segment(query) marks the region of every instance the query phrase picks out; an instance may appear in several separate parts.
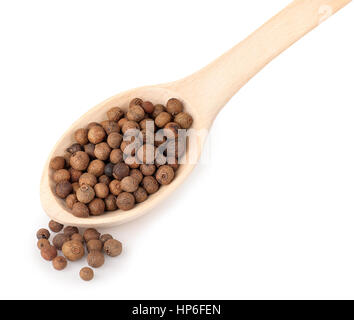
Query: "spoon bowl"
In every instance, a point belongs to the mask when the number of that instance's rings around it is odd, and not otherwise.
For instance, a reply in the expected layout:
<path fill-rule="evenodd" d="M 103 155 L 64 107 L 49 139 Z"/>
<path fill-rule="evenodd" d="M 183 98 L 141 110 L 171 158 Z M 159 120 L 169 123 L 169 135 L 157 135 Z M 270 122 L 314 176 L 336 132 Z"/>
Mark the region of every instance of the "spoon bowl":
<path fill-rule="evenodd" d="M 176 173 L 175 179 L 167 186 L 162 186 L 158 192 L 149 196 L 145 202 L 138 204 L 132 209 L 128 211 L 117 210 L 112 212 L 108 212 L 101 216 L 92 216 L 88 218 L 77 218 L 67 209 L 64 201 L 56 196 L 54 192 L 55 185 L 52 179 L 53 172 L 49 169 L 49 162 L 53 157 L 63 155 L 67 147 L 74 143 L 74 132 L 92 122 L 100 122 L 106 119 L 106 113 L 110 108 L 118 106 L 126 110 L 131 100 L 137 97 L 155 104 L 164 103 L 171 98 L 176 98 L 182 100 L 186 112 L 190 113 L 194 120 L 192 128 L 201 132 L 209 129 L 221 108 L 256 74 L 272 60 L 298 40 L 321 23 L 327 18 L 352 1 L 350 0 L 295 0 L 251 35 L 222 56 L 201 70 L 190 76 L 178 81 L 162 85 L 142 87 L 124 92 L 106 100 L 89 111 L 73 124 L 60 139 L 53 149 L 44 168 L 41 183 L 41 202 L 44 209 L 51 219 L 66 225 L 85 227 L 109 227 L 127 222 L 139 217 L 149 211 L 161 201 L 167 198 L 188 176 L 195 166 L 195 162 L 188 161 L 180 166 Z M 205 135 L 201 135 L 191 151 L 191 145 L 187 146 L 185 157 L 188 159 L 192 150 L 194 158 L 199 158 L 204 142 Z"/>

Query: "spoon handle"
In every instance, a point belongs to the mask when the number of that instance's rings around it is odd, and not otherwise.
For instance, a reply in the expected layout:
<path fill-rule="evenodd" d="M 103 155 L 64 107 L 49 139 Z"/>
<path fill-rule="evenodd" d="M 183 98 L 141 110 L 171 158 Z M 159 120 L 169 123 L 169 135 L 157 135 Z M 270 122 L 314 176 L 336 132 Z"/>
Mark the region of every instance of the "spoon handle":
<path fill-rule="evenodd" d="M 271 19 L 247 38 L 222 56 L 198 72 L 188 77 L 168 85 L 175 90 L 190 103 L 198 108 L 199 115 L 204 117 L 206 127 L 208 127 L 222 107 L 231 99 L 234 94 L 265 66 L 277 56 L 310 31 L 320 24 L 330 16 L 349 3 L 352 0 L 295 0 L 279 13 Z"/>

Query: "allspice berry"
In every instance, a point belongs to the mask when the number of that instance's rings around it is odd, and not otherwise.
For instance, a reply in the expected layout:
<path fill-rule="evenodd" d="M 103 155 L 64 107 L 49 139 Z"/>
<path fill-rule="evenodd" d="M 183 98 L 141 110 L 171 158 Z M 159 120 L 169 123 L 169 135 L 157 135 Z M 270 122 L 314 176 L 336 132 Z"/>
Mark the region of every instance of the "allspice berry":
<path fill-rule="evenodd" d="M 117 204 L 118 208 L 125 211 L 133 208 L 135 204 L 135 200 L 134 196 L 130 193 L 126 192 L 123 192 L 119 194 L 117 198 Z"/>
<path fill-rule="evenodd" d="M 53 239 L 53 244 L 57 250 L 62 250 L 62 247 L 65 242 L 70 241 L 70 236 L 65 234 L 57 234 Z"/>
<path fill-rule="evenodd" d="M 105 259 L 103 253 L 99 251 L 90 251 L 87 257 L 87 261 L 88 265 L 94 268 L 98 268 L 102 266 L 104 263 Z"/>
<path fill-rule="evenodd" d="M 79 233 L 79 231 L 77 227 L 72 226 L 68 226 L 66 227 L 65 227 L 63 231 L 66 236 L 67 234 L 70 238 L 74 233 Z"/>
<path fill-rule="evenodd" d="M 85 185 L 87 185 L 93 187 L 97 184 L 97 180 L 96 176 L 90 173 L 85 173 L 80 177 L 79 182 L 80 186 Z"/>
<path fill-rule="evenodd" d="M 48 261 L 52 261 L 57 255 L 57 251 L 55 247 L 51 245 L 47 246 L 44 246 L 41 250 L 41 255 L 43 258 L 44 259 Z"/>
<path fill-rule="evenodd" d="M 74 136 L 75 136 L 75 140 L 81 145 L 84 145 L 88 143 L 88 130 L 83 128 L 76 130 Z"/>
<path fill-rule="evenodd" d="M 96 198 L 90 202 L 88 206 L 89 208 L 90 214 L 94 216 L 102 215 L 104 213 L 105 209 L 105 203 L 102 199 Z"/>
<path fill-rule="evenodd" d="M 108 256 L 115 257 L 121 254 L 122 252 L 122 244 L 120 241 L 113 239 L 109 239 L 111 240 L 107 240 L 104 244 L 104 251 Z"/>
<path fill-rule="evenodd" d="M 175 116 L 183 111 L 183 106 L 182 102 L 177 99 L 173 98 L 169 100 L 168 101 L 166 105 L 167 112 L 169 113 L 173 116 Z"/>
<path fill-rule="evenodd" d="M 104 174 L 105 164 L 102 160 L 96 159 L 92 161 L 91 162 L 87 168 L 87 172 L 92 174 L 97 177 L 99 177 Z"/>
<path fill-rule="evenodd" d="M 169 113 L 165 112 L 161 112 L 155 119 L 155 123 L 157 127 L 162 128 L 168 123 L 171 122 L 172 117 L 171 116 Z"/>
<path fill-rule="evenodd" d="M 70 177 L 71 182 L 78 182 L 82 174 L 82 172 L 78 170 L 71 168 L 69 169 Z"/>
<path fill-rule="evenodd" d="M 89 228 L 85 230 L 83 236 L 86 243 L 89 241 L 94 239 L 97 240 L 100 238 L 100 234 L 96 229 L 92 228 Z"/>
<path fill-rule="evenodd" d="M 88 208 L 85 203 L 80 202 L 76 202 L 73 206 L 72 210 L 72 214 L 77 217 L 80 218 L 85 218 L 89 217 L 89 213 L 90 213 Z"/>
<path fill-rule="evenodd" d="M 95 251 L 101 251 L 103 246 L 102 242 L 100 241 L 102 240 L 98 240 L 95 239 L 91 240 L 87 243 L 87 247 L 88 251 L 89 252 L 97 250 Z"/>
<path fill-rule="evenodd" d="M 157 116 L 161 113 L 165 111 L 165 107 L 164 106 L 160 104 L 156 104 L 154 108 L 154 110 L 152 114 L 152 118 L 155 119 L 156 119 Z"/>
<path fill-rule="evenodd" d="M 60 232 L 63 228 L 64 226 L 61 224 L 53 220 L 50 220 L 49 225 L 48 223 L 49 228 L 51 231 L 56 233 Z"/>
<path fill-rule="evenodd" d="M 62 251 L 64 255 L 68 260 L 72 261 L 76 261 L 80 259 L 84 256 L 85 252 L 85 250 L 83 244 L 80 242 L 71 240 L 71 241 L 66 242 L 63 244 Z"/>
<path fill-rule="evenodd" d="M 138 183 L 139 184 L 140 184 L 143 178 L 143 175 L 141 171 L 137 169 L 132 169 L 130 172 L 130 176 L 134 178 Z"/>
<path fill-rule="evenodd" d="M 76 195 L 79 202 L 86 204 L 90 203 L 95 197 L 95 192 L 93 188 L 91 186 L 87 185 L 83 184 L 85 185 L 79 186 L 81 187 L 77 190 Z"/>
<path fill-rule="evenodd" d="M 116 164 L 123 161 L 123 151 L 120 149 L 115 149 L 111 151 L 110 156 L 110 161 L 112 164 Z"/>
<path fill-rule="evenodd" d="M 100 182 L 98 183 L 102 183 L 108 186 L 111 181 L 111 180 L 106 174 L 101 176 L 100 176 L 98 181 Z M 112 172 L 113 170 L 113 165 L 112 167 Z M 105 171 L 106 173 L 106 169 L 105 167 Z M 107 165 L 106 166 L 107 168 Z"/>
<path fill-rule="evenodd" d="M 88 154 L 91 159 L 95 159 L 95 155 L 94 152 L 95 148 L 95 144 L 91 143 L 89 143 L 84 146 L 84 151 Z"/>
<path fill-rule="evenodd" d="M 119 127 L 122 128 L 124 124 L 128 121 L 130 121 L 126 118 L 121 118 L 118 122 Z"/>
<path fill-rule="evenodd" d="M 60 271 L 66 268 L 67 264 L 67 260 L 62 256 L 58 256 L 53 259 L 52 264 L 54 268 L 55 269 L 59 271 Z"/>
<path fill-rule="evenodd" d="M 109 189 L 107 185 L 103 183 L 99 183 L 95 185 L 94 189 L 96 196 L 97 197 L 103 199 L 107 197 L 109 193 Z"/>
<path fill-rule="evenodd" d="M 60 156 L 58 156 L 51 159 L 50 164 L 50 168 L 55 170 L 59 170 L 64 168 L 66 164 L 65 158 Z"/>
<path fill-rule="evenodd" d="M 80 186 L 78 182 L 74 182 L 76 183 L 72 183 L 73 192 L 76 196 L 76 193 Z"/>
<path fill-rule="evenodd" d="M 150 114 L 153 113 L 155 107 L 154 106 L 150 101 L 145 101 L 141 104 L 143 105 L 141 105 L 145 112 Z"/>
<path fill-rule="evenodd" d="M 129 106 L 129 107 L 136 106 L 134 105 L 142 106 L 143 102 L 143 100 L 139 98 L 135 98 L 131 100 Z"/>
<path fill-rule="evenodd" d="M 77 202 L 78 202 L 76 195 L 77 194 L 69 194 L 66 198 L 66 204 L 69 209 L 73 209 L 74 204 Z"/>
<path fill-rule="evenodd" d="M 118 122 L 117 121 L 124 116 L 124 112 L 118 107 L 113 107 L 107 112 L 107 116 L 109 120 Z"/>
<path fill-rule="evenodd" d="M 160 167 L 159 168 L 156 173 L 156 180 L 162 185 L 167 185 L 171 183 L 174 178 L 175 174 L 173 168 L 167 165 L 164 165 Z"/>
<path fill-rule="evenodd" d="M 101 125 L 104 129 L 105 130 L 107 135 L 108 135 L 114 132 L 119 133 L 120 129 L 118 123 L 113 121 L 107 120 L 102 122 L 101 121 Z"/>
<path fill-rule="evenodd" d="M 137 203 L 140 203 L 145 201 L 148 197 L 148 195 L 145 189 L 141 187 L 140 187 L 134 192 L 134 196 Z"/>
<path fill-rule="evenodd" d="M 45 247 L 46 246 L 50 246 L 50 242 L 46 239 L 39 239 L 37 243 L 38 250 L 39 249 L 41 249 Z"/>
<path fill-rule="evenodd" d="M 181 127 L 181 128 L 185 129 L 189 129 L 191 126 L 193 122 L 193 119 L 188 113 L 182 112 L 178 114 L 177 114 L 174 119 L 174 122 L 178 123 Z"/>
<path fill-rule="evenodd" d="M 72 168 L 82 171 L 87 169 L 88 166 L 90 161 L 88 154 L 82 151 L 79 151 L 75 153 L 70 157 L 70 164 Z"/>
<path fill-rule="evenodd" d="M 141 164 L 140 166 L 140 170 L 144 176 L 151 176 L 155 173 L 156 167 L 154 164 Z"/>
<path fill-rule="evenodd" d="M 115 165 L 113 169 L 113 175 L 116 179 L 121 180 L 125 177 L 129 175 L 129 171 L 130 171 L 129 167 L 124 163 L 119 163 Z"/>
<path fill-rule="evenodd" d="M 38 240 L 39 239 L 49 239 L 50 235 L 50 232 L 46 229 L 42 228 L 38 230 L 36 234 Z"/>
<path fill-rule="evenodd" d="M 121 187 L 120 186 L 120 181 L 116 180 L 112 180 L 109 185 L 110 192 L 114 195 L 119 195 L 122 191 Z"/>
<path fill-rule="evenodd" d="M 58 169 L 60 170 L 56 170 L 53 174 L 53 180 L 57 183 L 59 183 L 61 181 L 69 181 L 71 178 L 70 172 L 68 170 L 64 169 Z"/>
<path fill-rule="evenodd" d="M 93 279 L 94 275 L 94 273 L 92 269 L 88 267 L 85 267 L 81 269 L 79 274 L 82 280 L 87 281 L 89 281 Z"/>
<path fill-rule="evenodd" d="M 108 135 L 107 142 L 109 146 L 113 149 L 115 149 L 119 148 L 120 145 L 123 140 L 123 136 L 120 134 L 116 132 L 114 132 Z"/>
<path fill-rule="evenodd" d="M 147 192 L 148 194 L 152 194 L 157 192 L 159 188 L 159 185 L 156 179 L 152 176 L 146 176 L 143 178 L 142 185 Z"/>
<path fill-rule="evenodd" d="M 109 158 L 111 152 L 111 148 L 109 146 L 106 142 L 102 142 L 98 144 L 95 147 L 94 153 L 97 159 L 105 161 L 106 160 Z"/>
<path fill-rule="evenodd" d="M 83 243 L 84 241 L 83 237 L 82 235 L 78 233 L 74 233 L 71 237 L 71 240 L 76 241 Z"/>
<path fill-rule="evenodd" d="M 64 199 L 72 192 L 73 188 L 71 183 L 67 181 L 62 181 L 57 184 L 55 189 L 56 195 L 60 198 Z"/>
<path fill-rule="evenodd" d="M 108 234 L 103 234 L 102 236 L 101 234 L 100 240 L 103 244 L 108 240 L 113 239 L 112 235 Z"/>
<path fill-rule="evenodd" d="M 81 145 L 79 143 L 75 143 L 73 144 L 68 148 L 65 150 L 69 153 L 72 154 L 76 152 L 81 151 L 83 150 Z"/>
<path fill-rule="evenodd" d="M 106 164 L 104 172 L 107 177 L 111 178 L 113 175 L 113 169 L 114 165 L 113 163 L 109 163 L 107 164 Z"/>
<path fill-rule="evenodd" d="M 103 141 L 106 136 L 106 132 L 102 126 L 101 126 L 95 125 L 97 126 L 93 126 L 88 132 L 88 139 L 91 143 L 96 144 L 97 144 Z"/>
<path fill-rule="evenodd" d="M 145 113 L 144 109 L 140 106 L 136 105 L 130 107 L 127 113 L 127 116 L 128 120 L 138 122 L 145 118 Z"/>
<path fill-rule="evenodd" d="M 139 130 L 140 128 L 138 123 L 137 122 L 128 120 L 129 121 L 127 121 L 123 124 L 122 131 L 124 135 L 128 130 Z"/>
<path fill-rule="evenodd" d="M 139 185 L 138 181 L 134 178 L 132 176 L 128 176 L 124 178 L 123 178 L 121 182 L 121 188 L 123 191 L 130 192 L 134 192 L 138 189 Z"/>
<path fill-rule="evenodd" d="M 117 209 L 116 201 L 116 197 L 112 194 L 111 194 L 105 199 L 104 199 L 107 212 L 108 211 L 113 211 Z"/>

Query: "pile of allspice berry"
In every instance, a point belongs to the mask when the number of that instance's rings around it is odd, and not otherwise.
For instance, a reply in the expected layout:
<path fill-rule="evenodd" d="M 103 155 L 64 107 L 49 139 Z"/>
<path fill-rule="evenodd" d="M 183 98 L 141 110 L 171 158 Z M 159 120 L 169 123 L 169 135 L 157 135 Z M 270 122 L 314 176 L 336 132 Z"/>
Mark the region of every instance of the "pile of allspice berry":
<path fill-rule="evenodd" d="M 40 250 L 42 258 L 48 261 L 51 261 L 54 269 L 60 271 L 66 268 L 68 261 L 76 261 L 82 259 L 87 251 L 87 262 L 90 267 L 85 267 L 80 270 L 79 274 L 82 279 L 86 281 L 92 280 L 94 276 L 94 272 L 92 268 L 99 268 L 105 263 L 105 254 L 110 257 L 118 257 L 122 252 L 122 244 L 120 241 L 116 240 L 109 234 L 105 234 L 101 235 L 96 229 L 90 228 L 85 230 L 82 235 L 79 233 L 79 229 L 77 227 L 69 226 L 65 227 L 61 224 L 52 220 L 49 223 L 49 228 L 52 232 L 57 233 L 53 238 L 51 244 L 49 240 L 50 236 L 50 230 L 42 228 L 38 230 L 36 235 L 38 240 L 37 246 Z M 62 256 L 58 255 L 58 251 L 62 252 Z"/>
<path fill-rule="evenodd" d="M 86 128 L 80 128 L 74 133 L 75 143 L 67 148 L 66 154 L 52 158 L 50 164 L 52 178 L 55 184 L 54 191 L 59 198 L 64 199 L 67 207 L 74 216 L 82 218 L 101 215 L 106 212 L 118 210 L 130 210 L 137 204 L 145 201 L 149 195 L 156 193 L 161 186 L 170 184 L 174 179 L 179 166 L 179 160 L 186 152 L 186 141 L 181 138 L 180 132 L 184 132 L 192 126 L 193 120 L 190 114 L 184 112 L 183 104 L 180 100 L 173 98 L 167 101 L 166 106 L 136 98 L 131 101 L 127 113 L 119 107 L 113 107 L 107 113 L 108 120 L 99 123 L 95 122 L 88 124 Z M 155 139 L 150 139 L 151 132 Z"/>

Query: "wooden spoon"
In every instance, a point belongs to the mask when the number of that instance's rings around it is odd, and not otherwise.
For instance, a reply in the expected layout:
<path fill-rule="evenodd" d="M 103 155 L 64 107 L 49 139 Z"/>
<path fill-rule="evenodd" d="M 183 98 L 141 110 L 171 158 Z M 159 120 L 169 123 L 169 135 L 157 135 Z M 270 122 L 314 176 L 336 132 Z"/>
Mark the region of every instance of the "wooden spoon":
<path fill-rule="evenodd" d="M 78 218 L 72 215 L 65 205 L 64 201 L 56 197 L 54 193 L 54 183 L 51 178 L 52 173 L 49 169 L 49 162 L 52 157 L 64 154 L 65 149 L 73 143 L 73 134 L 76 129 L 87 126 L 87 124 L 94 121 L 99 122 L 106 119 L 106 113 L 111 107 L 118 106 L 123 108 L 128 106 L 130 100 L 137 97 L 156 103 L 165 103 L 169 98 L 176 97 L 183 101 L 185 108 L 194 118 L 193 128 L 198 130 L 209 129 L 218 113 L 234 94 L 269 62 L 331 15 L 349 3 L 352 0 L 296 0 L 247 38 L 215 61 L 196 73 L 184 79 L 171 83 L 140 88 L 121 93 L 103 102 L 86 113 L 69 128 L 54 147 L 44 168 L 41 184 L 41 200 L 43 208 L 50 218 L 63 224 L 85 227 L 93 226 L 98 227 L 110 226 L 124 223 L 132 220 L 147 212 L 170 195 L 184 181 L 194 168 L 195 164 L 185 164 L 181 165 L 173 182 L 169 185 L 161 188 L 157 193 L 152 195 L 144 202 L 135 206 L 132 210 L 126 211 L 119 210 L 107 213 L 101 216 L 94 216 L 87 218 Z M 198 152 L 200 154 L 203 144 L 203 139 L 201 139 Z"/>

